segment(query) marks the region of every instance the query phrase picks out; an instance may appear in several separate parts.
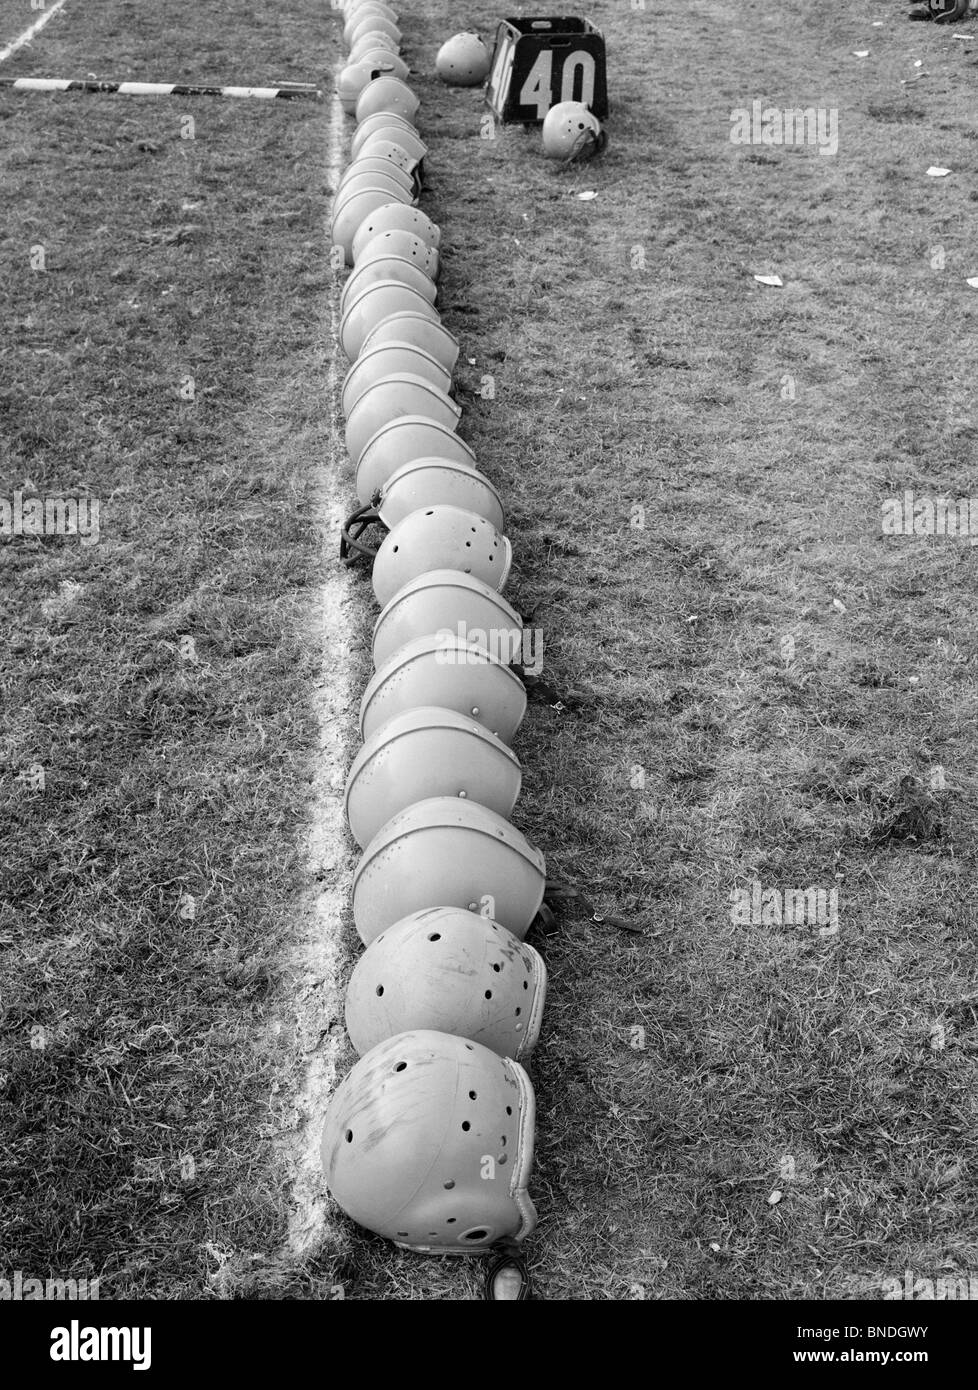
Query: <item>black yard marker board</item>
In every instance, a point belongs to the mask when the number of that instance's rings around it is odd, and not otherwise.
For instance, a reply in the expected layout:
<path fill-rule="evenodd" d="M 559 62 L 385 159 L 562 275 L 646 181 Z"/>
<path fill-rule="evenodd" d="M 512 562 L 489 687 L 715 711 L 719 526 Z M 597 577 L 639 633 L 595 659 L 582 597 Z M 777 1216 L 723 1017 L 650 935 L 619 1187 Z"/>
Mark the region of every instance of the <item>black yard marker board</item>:
<path fill-rule="evenodd" d="M 608 106 L 604 37 L 589 20 L 572 17 L 528 18 L 502 20 L 498 26 L 492 66 L 486 92 L 487 105 L 502 123 L 541 124 L 551 107 L 562 101 L 575 100 L 584 103 L 599 120 L 607 118 Z"/>

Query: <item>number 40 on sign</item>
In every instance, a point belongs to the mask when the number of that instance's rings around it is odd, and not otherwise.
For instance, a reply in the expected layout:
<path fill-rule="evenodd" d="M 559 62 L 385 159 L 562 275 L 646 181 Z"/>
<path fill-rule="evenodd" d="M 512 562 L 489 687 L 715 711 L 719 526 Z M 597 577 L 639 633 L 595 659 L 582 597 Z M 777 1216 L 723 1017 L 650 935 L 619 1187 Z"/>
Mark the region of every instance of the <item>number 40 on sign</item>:
<path fill-rule="evenodd" d="M 498 27 L 493 61 L 485 100 L 499 121 L 540 124 L 554 104 L 572 100 L 584 103 L 600 119 L 607 118 L 608 108 L 604 38 L 587 19 L 565 17 L 506 19 Z"/>

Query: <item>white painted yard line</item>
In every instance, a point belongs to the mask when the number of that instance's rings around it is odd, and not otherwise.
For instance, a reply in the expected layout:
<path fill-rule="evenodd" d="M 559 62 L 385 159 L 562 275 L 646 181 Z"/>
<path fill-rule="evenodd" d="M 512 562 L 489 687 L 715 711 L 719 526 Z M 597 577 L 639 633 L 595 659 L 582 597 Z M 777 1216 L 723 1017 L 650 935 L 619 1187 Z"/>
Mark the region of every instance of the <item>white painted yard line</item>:
<path fill-rule="evenodd" d="M 307 1074 L 295 1104 L 299 1115 L 292 1208 L 288 1240 L 292 1256 L 315 1255 L 331 1233 L 326 1190 L 318 1149 L 327 1103 L 337 1083 L 337 1064 L 343 1037 L 344 957 L 342 925 L 350 895 L 352 867 L 346 840 L 343 801 L 347 756 L 344 734 L 353 698 L 348 657 L 355 641 L 365 641 L 365 633 L 353 630 L 348 577 L 335 566 L 329 569 L 317 602 L 325 662 L 314 698 L 320 734 L 319 757 L 313 783 L 312 828 L 309 836 L 307 860 L 310 879 L 319 885 L 297 949 L 298 964 L 305 982 L 295 1004 Z M 329 452 L 319 479 L 323 529 L 329 545 L 337 545 L 344 514 L 343 501 L 331 461 L 345 458 L 343 438 L 334 423 Z M 325 177 L 334 190 L 342 172 L 344 135 L 343 112 L 336 95 L 332 95 Z M 338 360 L 339 290 L 335 284 L 330 293 L 327 399 L 335 413 L 338 403 L 340 384 Z M 327 238 L 320 254 L 330 255 Z"/>
<path fill-rule="evenodd" d="M 21 48 L 29 44 L 36 35 L 54 16 L 65 4 L 67 0 L 56 0 L 51 8 L 43 11 L 35 22 L 17 38 L 11 42 L 8 46 L 0 51 L 0 62 L 4 61 Z"/>

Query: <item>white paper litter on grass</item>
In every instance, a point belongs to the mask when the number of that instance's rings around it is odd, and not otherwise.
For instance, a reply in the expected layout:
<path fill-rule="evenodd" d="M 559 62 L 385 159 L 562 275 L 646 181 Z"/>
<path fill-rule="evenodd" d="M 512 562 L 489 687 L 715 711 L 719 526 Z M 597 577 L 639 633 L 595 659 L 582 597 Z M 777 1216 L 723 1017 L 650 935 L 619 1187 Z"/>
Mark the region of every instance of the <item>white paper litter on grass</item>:
<path fill-rule="evenodd" d="M 593 200 L 598 196 L 597 192 L 593 190 L 580 192 L 577 196 L 579 200 Z"/>
<path fill-rule="evenodd" d="M 755 274 L 753 278 L 759 283 L 767 286 L 776 287 L 783 287 L 783 280 L 778 275 L 765 275 Z"/>
<path fill-rule="evenodd" d="M 939 166 L 930 166 L 926 172 L 927 176 L 936 177 L 943 177 L 949 175 L 951 171 L 947 168 Z"/>
<path fill-rule="evenodd" d="M 966 282 L 969 286 L 977 290 L 978 290 L 978 276 L 966 279 Z"/>
<path fill-rule="evenodd" d="M 858 50 L 853 52 L 853 56 L 855 56 L 858 58 L 864 58 L 869 56 L 870 50 Z"/>

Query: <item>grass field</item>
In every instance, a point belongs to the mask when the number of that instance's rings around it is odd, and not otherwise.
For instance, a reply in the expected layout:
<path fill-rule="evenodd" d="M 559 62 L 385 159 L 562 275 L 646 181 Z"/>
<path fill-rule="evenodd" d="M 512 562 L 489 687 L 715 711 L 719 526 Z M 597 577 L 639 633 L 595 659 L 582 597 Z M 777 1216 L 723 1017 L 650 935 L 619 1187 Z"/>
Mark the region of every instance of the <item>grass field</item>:
<path fill-rule="evenodd" d="M 554 167 L 518 126 L 484 139 L 479 93 L 446 90 L 429 76 L 440 39 L 466 24 L 491 31 L 490 12 L 419 4 L 401 17 L 430 153 L 424 207 L 443 227 L 442 315 L 464 346 L 456 383 L 464 436 L 506 501 L 516 563 L 510 595 L 545 633 L 545 679 L 580 696 L 564 711 L 536 702 L 516 742 L 525 784 L 513 821 L 547 853 L 550 870 L 646 925 L 639 938 L 564 913 L 560 933 L 540 941 L 552 982 L 541 1044 L 531 1066 L 539 1107 L 534 1194 L 541 1220 L 528 1254 L 543 1299 L 878 1299 L 886 1277 L 976 1270 L 976 981 L 974 553 L 967 540 L 881 534 L 885 498 L 976 493 L 970 345 L 976 326 L 974 81 L 978 25 L 909 25 L 902 5 L 835 0 L 801 11 L 765 0 L 687 4 L 677 13 L 598 0 L 586 11 L 607 35 L 613 112 L 606 155 L 585 168 Z M 196 140 L 180 139 L 185 105 L 2 94 L 3 490 L 85 491 L 102 499 L 101 543 L 21 540 L 0 546 L 4 614 L 3 969 L 0 1242 L 9 1268 L 104 1277 L 103 1296 L 344 1296 L 368 1300 L 478 1297 L 476 1266 L 410 1257 L 340 1220 L 316 1257 L 289 1258 L 290 1169 L 306 1058 L 295 1033 L 293 940 L 309 881 L 298 847 L 308 827 L 325 637 L 311 633 L 317 588 L 336 562 L 318 502 L 324 483 L 353 500 L 350 470 L 336 459 L 327 378 L 333 281 L 326 257 L 328 107 L 194 105 Z M 284 13 L 237 3 L 220 19 L 191 5 L 79 7 L 67 9 L 4 74 L 329 80 L 338 21 L 303 0 Z M 757 100 L 775 107 L 837 111 L 839 151 L 730 143 L 730 113 Z M 838 929 L 731 921 L 731 890 L 838 890 Z M 354 618 L 366 637 L 374 613 L 367 585 L 353 581 Z M 0 44 L 31 21 L 14 5 L 0 9 Z M 46 770 L 43 793 L 15 779 L 35 762 Z M 366 653 L 349 656 L 354 691 L 368 678 Z"/>

